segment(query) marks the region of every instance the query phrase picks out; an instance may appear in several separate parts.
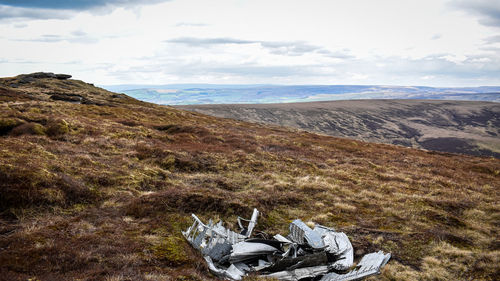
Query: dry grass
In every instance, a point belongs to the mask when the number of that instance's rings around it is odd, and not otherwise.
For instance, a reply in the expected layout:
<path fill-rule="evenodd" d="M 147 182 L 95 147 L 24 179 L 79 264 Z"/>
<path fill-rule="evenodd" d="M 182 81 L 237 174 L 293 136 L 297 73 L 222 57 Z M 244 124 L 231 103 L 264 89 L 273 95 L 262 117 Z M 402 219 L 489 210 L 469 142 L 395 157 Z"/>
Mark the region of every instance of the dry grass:
<path fill-rule="evenodd" d="M 191 223 L 190 214 L 194 211 L 204 219 L 219 217 L 233 226 L 237 215 L 249 216 L 254 206 L 263 212 L 256 230 L 270 233 L 287 233 L 289 223 L 294 217 L 335 227 L 347 233 L 356 249 L 356 257 L 380 248 L 394 254 L 379 280 L 498 280 L 500 207 L 499 203 L 500 160 L 429 152 L 387 145 L 380 145 L 316 135 L 309 133 L 216 118 L 141 102 L 113 94 L 78 81 L 56 81 L 45 79 L 16 89 L 0 88 L 0 120 L 4 120 L 0 139 L 0 280 L 213 280 L 200 256 L 181 237 L 179 232 Z M 77 104 L 50 100 L 49 93 L 56 91 L 80 94 L 95 104 Z M 26 124 L 35 124 L 43 133 L 32 133 L 34 129 L 18 128 Z"/>

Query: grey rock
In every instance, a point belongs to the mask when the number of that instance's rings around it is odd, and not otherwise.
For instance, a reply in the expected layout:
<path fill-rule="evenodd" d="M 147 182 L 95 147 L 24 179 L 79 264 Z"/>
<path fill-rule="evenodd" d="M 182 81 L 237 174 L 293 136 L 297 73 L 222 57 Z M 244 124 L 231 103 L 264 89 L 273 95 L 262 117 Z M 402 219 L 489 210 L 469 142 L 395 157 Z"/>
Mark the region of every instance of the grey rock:
<path fill-rule="evenodd" d="M 54 73 L 48 72 L 35 72 L 37 73 L 33 73 L 25 75 L 27 77 L 35 78 L 35 79 L 52 78 L 56 78 L 56 75 Z"/>
<path fill-rule="evenodd" d="M 55 78 L 62 80 L 65 80 L 70 78 L 73 76 L 66 74 L 57 74 L 56 73 Z"/>
<path fill-rule="evenodd" d="M 35 72 L 35 73 L 19 75 L 20 80 L 25 82 L 21 82 L 23 83 L 27 83 L 32 82 L 36 79 L 52 78 L 61 80 L 65 80 L 70 78 L 73 76 L 66 74 L 55 74 L 51 72 Z"/>
<path fill-rule="evenodd" d="M 83 97 L 79 95 L 73 94 L 55 93 L 53 93 L 50 97 L 50 99 L 55 100 L 64 101 L 74 103 L 82 103 Z"/>

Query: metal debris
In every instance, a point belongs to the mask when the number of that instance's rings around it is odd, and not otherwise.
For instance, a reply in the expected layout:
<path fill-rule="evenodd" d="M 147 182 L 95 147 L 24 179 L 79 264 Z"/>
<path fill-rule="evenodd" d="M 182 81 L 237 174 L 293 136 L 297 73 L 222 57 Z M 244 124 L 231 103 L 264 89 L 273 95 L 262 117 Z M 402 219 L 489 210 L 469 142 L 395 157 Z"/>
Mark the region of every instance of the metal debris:
<path fill-rule="evenodd" d="M 258 210 L 254 209 L 250 221 L 239 217 L 237 222 L 241 229 L 240 233 L 224 228 L 221 221 L 215 224 L 210 220 L 206 225 L 194 213 L 192 216 L 194 220 L 193 225 L 182 233 L 189 243 L 201 252 L 211 272 L 222 279 L 231 280 L 240 280 L 249 273 L 257 273 L 264 277 L 275 278 L 286 281 L 294 281 L 306 278 L 314 278 L 321 281 L 338 281 L 359 280 L 371 275 L 379 274 L 382 267 L 387 263 L 391 256 L 381 251 L 365 255 L 354 268 L 353 248 L 346 234 L 325 226 L 317 225 L 312 229 L 299 219 L 293 221 L 290 225 L 290 232 L 287 237 L 277 234 L 271 239 L 250 238 L 257 223 Z M 246 228 L 242 222 L 248 222 Z"/>
<path fill-rule="evenodd" d="M 334 272 L 324 275 L 319 281 L 339 281 L 358 280 L 365 277 L 376 274 L 380 274 L 380 270 L 389 260 L 391 256 L 389 253 L 385 255 L 382 251 L 378 251 L 378 252 L 365 255 L 358 264 L 356 268 L 349 272 L 345 274 L 338 274 Z"/>

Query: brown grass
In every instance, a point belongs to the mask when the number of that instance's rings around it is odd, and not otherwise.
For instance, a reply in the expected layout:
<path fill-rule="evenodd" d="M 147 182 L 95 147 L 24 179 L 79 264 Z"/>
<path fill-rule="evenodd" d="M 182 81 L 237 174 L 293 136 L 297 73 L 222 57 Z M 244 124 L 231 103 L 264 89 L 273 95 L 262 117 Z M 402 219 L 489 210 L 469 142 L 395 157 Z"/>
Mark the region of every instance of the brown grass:
<path fill-rule="evenodd" d="M 0 137 L 0 280 L 213 280 L 200 256 L 180 237 L 180 230 L 191 224 L 190 213 L 197 213 L 202 219 L 219 218 L 234 228 L 237 215 L 250 216 L 254 206 L 263 212 L 256 229 L 270 234 L 287 232 L 289 222 L 296 218 L 335 227 L 347 233 L 354 245 L 357 258 L 373 250 L 382 249 L 394 255 L 378 280 L 498 280 L 500 201 L 498 197 L 500 161 L 496 159 L 427 152 L 388 145 L 373 144 L 206 116 L 120 97 L 80 81 L 56 81 L 46 79 L 11 90 L 6 86 L 17 78 L 1 79 L 0 117 L 5 132 Z M 78 104 L 51 100 L 49 94 L 57 91 L 69 94 L 79 94 L 95 104 Z M 42 127 L 45 134 L 37 134 L 23 125 Z"/>

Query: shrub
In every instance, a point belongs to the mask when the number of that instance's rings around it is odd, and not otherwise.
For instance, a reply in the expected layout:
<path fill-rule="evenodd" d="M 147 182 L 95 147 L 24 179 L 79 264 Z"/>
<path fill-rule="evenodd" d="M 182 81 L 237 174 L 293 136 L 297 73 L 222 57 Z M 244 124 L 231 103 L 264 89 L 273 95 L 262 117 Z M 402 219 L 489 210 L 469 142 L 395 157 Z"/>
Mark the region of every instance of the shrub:
<path fill-rule="evenodd" d="M 63 192 L 68 203 L 90 203 L 97 199 L 97 194 L 88 187 L 81 181 L 70 176 L 65 174 L 60 174 L 57 180 L 56 179 L 56 184 L 61 191 Z"/>
<path fill-rule="evenodd" d="M 11 134 L 15 136 L 26 135 L 45 135 L 46 133 L 46 129 L 44 126 L 37 123 L 30 122 L 30 123 L 23 124 L 12 129 Z"/>
<path fill-rule="evenodd" d="M 53 205 L 66 206 L 75 203 L 90 203 L 97 199 L 97 194 L 78 180 L 64 174 L 60 174 L 56 175 L 47 173 L 44 169 L 31 167 L 22 168 L 8 165 L 0 165 L 0 212 L 12 208 L 18 208 L 47 205 Z"/>
<path fill-rule="evenodd" d="M 239 198 L 226 191 L 198 188 L 188 188 L 172 187 L 163 191 L 152 193 L 133 200 L 127 205 L 126 210 L 127 215 L 138 217 L 143 217 L 152 216 L 157 214 L 175 210 L 186 213 L 203 212 L 216 212 L 229 215 L 251 213 L 252 208 L 243 202 L 242 198 Z"/>
<path fill-rule="evenodd" d="M 48 179 L 45 175 L 36 170 L 27 168 L 25 169 L 16 167 L 9 165 L 0 165 L 0 211 L 7 210 L 5 209 L 23 207 L 28 205 L 44 203 L 45 201 L 45 195 L 39 192 L 41 186 L 47 185 Z"/>
<path fill-rule="evenodd" d="M 176 159 L 174 155 L 169 155 L 161 159 L 157 160 L 157 164 L 162 168 L 166 170 L 172 170 L 175 168 L 176 160 Z"/>
<path fill-rule="evenodd" d="M 16 119 L 7 118 L 4 118 L 0 119 L 0 136 L 8 134 L 11 130 L 17 126 L 19 126 L 22 122 Z"/>
<path fill-rule="evenodd" d="M 162 125 L 154 126 L 154 128 L 160 131 L 164 131 L 170 134 L 174 134 L 187 133 L 194 134 L 200 136 L 205 136 L 210 135 L 210 131 L 202 127 L 192 126 L 186 126 L 174 124 L 170 124 L 166 125 Z"/>
<path fill-rule="evenodd" d="M 49 123 L 47 125 L 47 135 L 52 136 L 60 136 L 68 133 L 69 131 L 69 125 L 66 121 L 61 119 L 62 120 L 57 120 L 49 121 Z"/>

